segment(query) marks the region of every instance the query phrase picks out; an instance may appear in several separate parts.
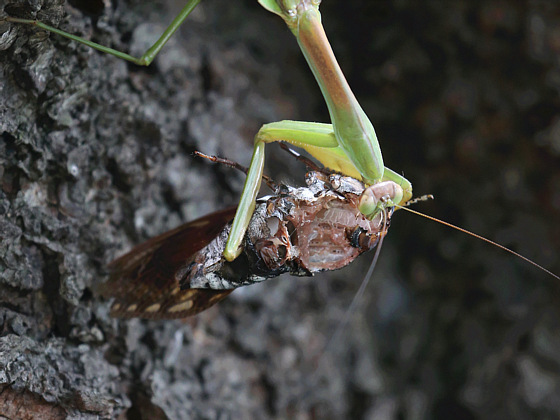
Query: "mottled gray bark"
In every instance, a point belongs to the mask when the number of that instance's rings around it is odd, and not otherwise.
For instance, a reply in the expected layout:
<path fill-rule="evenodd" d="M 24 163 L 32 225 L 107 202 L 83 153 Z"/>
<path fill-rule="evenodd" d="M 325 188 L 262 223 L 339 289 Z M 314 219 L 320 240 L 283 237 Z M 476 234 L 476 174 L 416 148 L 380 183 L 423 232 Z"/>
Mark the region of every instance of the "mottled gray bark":
<path fill-rule="evenodd" d="M 114 418 L 126 412 L 129 418 L 457 418 L 557 418 L 560 412 L 559 284 L 518 260 L 462 235 L 401 212 L 395 215 L 374 280 L 343 336 L 316 367 L 324 346 L 338 324 L 367 267 L 367 261 L 356 262 L 351 268 L 305 280 L 285 277 L 238 290 L 218 306 L 188 322 L 121 321 L 108 318 L 108 303 L 96 296 L 95 287 L 106 278 L 106 264 L 136 243 L 211 211 L 235 203 L 244 179 L 234 171 L 192 159 L 194 148 L 248 164 L 252 138 L 262 123 L 286 118 L 325 121 L 327 116 L 318 91 L 291 35 L 280 20 L 251 1 L 206 0 L 149 69 L 140 68 L 36 29 L 0 23 L 0 230 L 0 414 L 10 418 Z M 489 236 L 560 272 L 560 177 L 558 8 L 549 3 L 466 5 L 462 3 L 329 1 L 322 5 L 323 18 L 341 65 L 378 132 L 387 165 L 409 177 L 417 194 L 434 193 L 437 201 L 419 206 L 427 212 Z M 140 55 L 181 6 L 172 2 L 118 2 L 90 18 L 79 2 L 62 7 L 62 0 L 21 1 L 16 10 L 37 11 L 39 18 L 65 30 Z M 291 182 L 302 178 L 302 166 L 274 148 L 269 174 Z"/>

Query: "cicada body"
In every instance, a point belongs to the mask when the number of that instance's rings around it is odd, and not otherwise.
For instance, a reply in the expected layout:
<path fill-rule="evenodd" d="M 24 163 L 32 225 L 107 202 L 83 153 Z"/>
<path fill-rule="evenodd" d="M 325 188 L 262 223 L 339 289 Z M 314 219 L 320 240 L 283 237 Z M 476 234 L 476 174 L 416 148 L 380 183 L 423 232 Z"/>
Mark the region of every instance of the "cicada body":
<path fill-rule="evenodd" d="M 111 310 L 112 316 L 161 319 L 182 318 L 197 314 L 225 298 L 235 288 L 248 285 L 285 273 L 301 276 L 309 276 L 321 271 L 339 269 L 349 264 L 362 253 L 375 247 L 387 230 L 390 218 L 380 214 L 373 220 L 366 219 L 356 206 L 365 186 L 355 179 L 334 174 L 328 175 L 318 172 L 309 172 L 306 177 L 307 186 L 298 188 L 282 185 L 272 195 L 259 199 L 244 239 L 242 254 L 232 262 L 226 261 L 222 255 L 236 209 L 231 208 L 202 217 L 145 242 L 110 264 L 111 277 L 103 287 L 103 295 L 115 298 Z"/>

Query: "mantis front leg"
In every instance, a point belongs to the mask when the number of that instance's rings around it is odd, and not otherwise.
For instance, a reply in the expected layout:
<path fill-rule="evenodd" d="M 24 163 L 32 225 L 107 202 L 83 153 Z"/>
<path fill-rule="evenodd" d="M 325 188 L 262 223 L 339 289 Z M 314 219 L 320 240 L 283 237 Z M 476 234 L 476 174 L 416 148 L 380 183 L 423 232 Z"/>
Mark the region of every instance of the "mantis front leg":
<path fill-rule="evenodd" d="M 223 255 L 229 261 L 233 261 L 242 251 L 241 244 L 254 210 L 257 196 L 261 183 L 264 165 L 265 153 L 265 144 L 278 141 L 283 141 L 306 150 L 327 167 L 350 176 L 360 177 L 344 150 L 338 143 L 331 124 L 293 121 L 281 121 L 264 125 L 259 131 L 255 137 L 253 154 L 242 194 Z M 387 189 L 387 183 L 373 185 L 365 190 L 360 201 L 359 209 L 365 215 L 372 218 L 384 207 L 406 203 L 411 197 L 412 188 L 409 181 L 388 168 L 384 168 L 382 181 L 388 181 L 391 186 Z M 384 198 L 383 202 L 379 199 L 382 194 Z M 380 185 L 381 189 L 375 187 Z"/>

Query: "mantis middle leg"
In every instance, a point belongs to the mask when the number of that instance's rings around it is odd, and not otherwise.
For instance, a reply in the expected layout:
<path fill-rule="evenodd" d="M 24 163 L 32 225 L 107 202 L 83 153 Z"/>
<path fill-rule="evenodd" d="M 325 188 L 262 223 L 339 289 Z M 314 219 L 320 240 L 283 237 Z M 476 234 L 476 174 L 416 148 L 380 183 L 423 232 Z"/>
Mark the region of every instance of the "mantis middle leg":
<path fill-rule="evenodd" d="M 187 17 L 194 9 L 199 4 L 201 0 L 188 0 L 186 4 L 159 38 L 141 57 L 135 57 L 123 52 L 113 49 L 61 30 L 34 19 L 25 19 L 13 17 L 8 17 L 4 19 L 9 22 L 20 23 L 32 25 L 75 41 L 100 51 L 142 66 L 149 66 L 153 60 Z"/>

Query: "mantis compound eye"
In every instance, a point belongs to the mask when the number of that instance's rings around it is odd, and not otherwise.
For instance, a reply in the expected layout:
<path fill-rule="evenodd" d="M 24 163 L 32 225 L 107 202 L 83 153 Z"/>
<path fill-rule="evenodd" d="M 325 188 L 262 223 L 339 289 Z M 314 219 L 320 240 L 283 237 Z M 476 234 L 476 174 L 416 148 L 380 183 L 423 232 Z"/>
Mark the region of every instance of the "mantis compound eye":
<path fill-rule="evenodd" d="M 402 189 L 399 185 L 392 181 L 383 181 L 366 188 L 361 195 L 358 204 L 359 211 L 371 220 L 384 208 L 391 207 L 401 202 L 404 194 Z"/>

